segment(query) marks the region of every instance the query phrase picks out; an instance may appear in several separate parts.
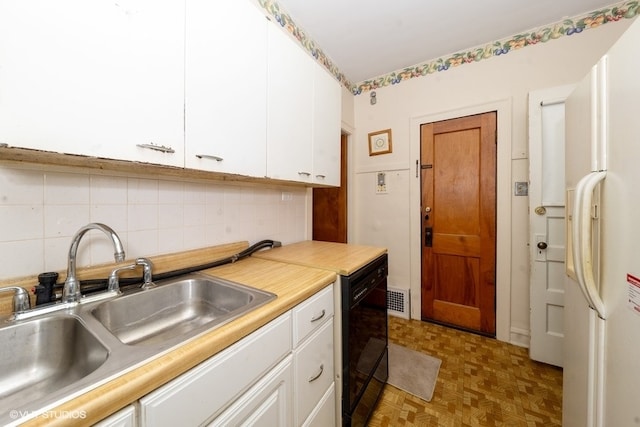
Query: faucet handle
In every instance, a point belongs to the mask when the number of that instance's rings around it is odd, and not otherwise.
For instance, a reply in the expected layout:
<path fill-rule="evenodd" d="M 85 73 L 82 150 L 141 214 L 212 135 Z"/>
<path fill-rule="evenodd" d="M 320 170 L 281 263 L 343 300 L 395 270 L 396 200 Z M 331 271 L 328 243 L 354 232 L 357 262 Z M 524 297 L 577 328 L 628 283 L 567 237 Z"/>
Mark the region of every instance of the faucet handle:
<path fill-rule="evenodd" d="M 146 258 L 141 257 L 136 259 L 136 265 L 141 265 L 143 268 L 143 282 L 142 289 L 148 289 L 152 288 L 156 286 L 152 279 L 152 272 L 153 264 L 150 260 Z"/>
<path fill-rule="evenodd" d="M 14 291 L 15 293 L 13 299 L 13 309 L 14 313 L 20 313 L 31 309 L 30 299 L 27 290 L 21 287 L 17 286 L 8 286 L 6 287 L 0 288 L 0 292 L 9 291 Z"/>
<path fill-rule="evenodd" d="M 108 278 L 108 286 L 107 291 L 113 291 L 120 292 L 119 285 L 119 273 L 126 270 L 132 270 L 137 268 L 137 264 L 132 264 L 125 266 L 119 267 L 113 270 L 110 274 Z"/>

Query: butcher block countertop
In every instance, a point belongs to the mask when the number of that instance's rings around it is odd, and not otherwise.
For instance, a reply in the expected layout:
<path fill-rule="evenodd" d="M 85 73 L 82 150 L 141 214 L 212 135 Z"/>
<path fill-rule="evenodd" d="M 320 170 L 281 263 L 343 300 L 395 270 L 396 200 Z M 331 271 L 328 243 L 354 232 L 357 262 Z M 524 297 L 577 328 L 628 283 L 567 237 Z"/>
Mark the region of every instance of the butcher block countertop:
<path fill-rule="evenodd" d="M 290 263 L 305 266 L 330 270 L 340 275 L 349 275 L 387 252 L 386 248 L 361 245 L 315 241 L 304 241 L 254 253 L 252 257 Z"/>
<path fill-rule="evenodd" d="M 29 426 L 54 425 L 67 426 L 74 422 L 84 425 L 92 424 L 106 417 L 133 402 L 204 361 L 282 314 L 336 280 L 335 272 L 250 257 L 234 263 L 202 271 L 206 273 L 274 293 L 277 298 L 263 306 L 219 328 L 207 333 L 144 365 L 120 376 L 92 390 L 49 411 L 57 413 L 77 413 L 81 412 L 87 416 L 81 419 L 42 417 L 29 420 L 24 425 Z"/>

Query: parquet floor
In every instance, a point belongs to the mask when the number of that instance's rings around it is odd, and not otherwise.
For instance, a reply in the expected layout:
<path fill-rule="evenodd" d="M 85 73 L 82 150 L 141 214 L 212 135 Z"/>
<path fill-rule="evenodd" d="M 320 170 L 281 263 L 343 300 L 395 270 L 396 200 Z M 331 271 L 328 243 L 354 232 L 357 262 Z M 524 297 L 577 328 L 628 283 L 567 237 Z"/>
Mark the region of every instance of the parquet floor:
<path fill-rule="evenodd" d="M 429 323 L 389 316 L 389 341 L 441 358 L 442 363 L 431 403 L 424 401 L 387 384 L 369 423 L 369 427 L 427 426 L 561 426 L 562 398 L 562 369 L 529 360 L 527 349 L 473 334 Z"/>

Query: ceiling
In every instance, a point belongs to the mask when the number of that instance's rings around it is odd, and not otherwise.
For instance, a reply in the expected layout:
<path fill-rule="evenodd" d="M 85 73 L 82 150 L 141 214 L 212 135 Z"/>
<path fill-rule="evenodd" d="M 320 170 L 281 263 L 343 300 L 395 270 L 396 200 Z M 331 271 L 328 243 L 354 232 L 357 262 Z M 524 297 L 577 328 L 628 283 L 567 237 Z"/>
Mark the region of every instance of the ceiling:
<path fill-rule="evenodd" d="M 277 0 L 283 11 L 288 13 L 293 20 L 323 51 L 348 80 L 355 83 L 376 77 L 449 54 L 525 32 L 532 29 L 603 8 L 612 4 L 611 0 L 386 0 Z"/>

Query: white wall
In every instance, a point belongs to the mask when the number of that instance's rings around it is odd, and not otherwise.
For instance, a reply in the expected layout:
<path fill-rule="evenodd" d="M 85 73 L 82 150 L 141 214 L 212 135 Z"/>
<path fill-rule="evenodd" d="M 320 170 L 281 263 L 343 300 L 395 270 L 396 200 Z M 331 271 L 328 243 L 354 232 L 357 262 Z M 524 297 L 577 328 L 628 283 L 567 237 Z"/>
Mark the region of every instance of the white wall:
<path fill-rule="evenodd" d="M 498 235 L 498 280 L 506 283 L 498 283 L 498 308 L 498 339 L 525 345 L 528 341 L 529 321 L 528 198 L 512 196 L 514 181 L 528 181 L 527 126 L 527 98 L 530 91 L 577 82 L 630 24 L 632 20 L 623 20 L 617 23 L 605 25 L 582 33 L 514 51 L 505 55 L 377 89 L 377 105 L 370 105 L 368 91 L 355 97 L 355 127 L 351 165 L 355 201 L 351 206 L 353 243 L 388 246 L 390 265 L 389 286 L 412 290 L 412 317 L 420 318 L 420 250 L 419 237 L 411 234 L 420 233 L 419 218 L 419 185 L 415 172 L 415 162 L 419 156 L 418 117 L 447 117 L 473 110 L 484 104 L 501 105 L 507 122 L 497 124 L 510 135 L 498 134 L 498 164 L 499 198 L 507 206 L 499 206 L 498 221 L 506 221 L 508 233 Z M 367 145 L 367 133 L 391 127 L 393 134 L 393 153 L 369 157 Z M 378 196 L 374 192 L 376 171 L 388 171 L 388 194 Z"/>
<path fill-rule="evenodd" d="M 79 228 L 90 222 L 102 222 L 114 228 L 123 241 L 128 259 L 246 240 L 252 243 L 264 239 L 272 239 L 290 243 L 306 239 L 309 227 L 308 192 L 303 188 L 240 184 L 228 184 L 217 181 L 185 181 L 131 174 L 127 176 L 98 171 L 45 166 L 7 164 L 0 164 L 0 280 L 66 269 L 68 252 L 72 237 Z M 79 250 L 78 265 L 84 266 L 113 261 L 113 250 L 109 241 L 99 231 L 91 231 L 84 238 Z"/>

